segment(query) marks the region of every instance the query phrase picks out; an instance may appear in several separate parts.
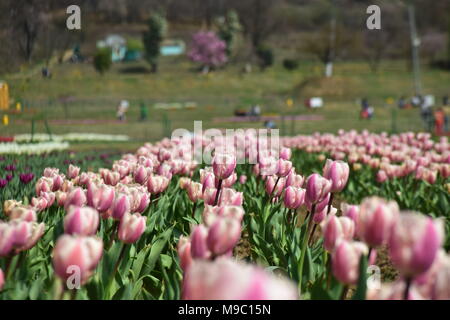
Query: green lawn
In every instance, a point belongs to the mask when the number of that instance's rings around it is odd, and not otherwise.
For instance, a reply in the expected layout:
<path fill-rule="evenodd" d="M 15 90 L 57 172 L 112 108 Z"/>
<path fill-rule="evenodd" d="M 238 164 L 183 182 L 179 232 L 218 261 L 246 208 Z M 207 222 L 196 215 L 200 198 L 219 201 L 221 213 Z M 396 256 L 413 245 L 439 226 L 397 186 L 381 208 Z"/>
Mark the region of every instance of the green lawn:
<path fill-rule="evenodd" d="M 378 131 L 390 131 L 392 126 L 391 114 L 396 104 L 388 105 L 385 100 L 391 96 L 395 102 L 400 95 L 411 96 L 413 92 L 411 74 L 405 62 L 387 62 L 382 65 L 379 74 L 371 73 L 364 62 L 338 63 L 335 67 L 335 76 L 331 79 L 321 79 L 322 65 L 313 63 L 303 63 L 297 71 L 290 72 L 277 65 L 263 72 L 254 69 L 251 74 L 241 74 L 241 65 L 231 65 L 226 68 L 203 76 L 194 70 L 195 66 L 183 58 L 165 58 L 161 60 L 160 74 L 150 74 L 145 63 L 117 64 L 104 76 L 98 75 L 90 64 L 70 64 L 56 65 L 52 68 L 53 78 L 49 80 L 41 79 L 40 72 L 10 75 L 3 78 L 9 83 L 12 96 L 24 101 L 24 111 L 20 114 L 10 114 L 10 126 L 0 126 L 0 135 L 10 135 L 30 132 L 30 120 L 34 117 L 38 119 L 48 118 L 53 133 L 83 132 L 127 134 L 137 143 L 144 141 L 160 139 L 168 130 L 163 124 L 165 118 L 170 120 L 170 128 L 193 129 L 193 120 L 203 120 L 203 128 L 216 127 L 224 128 L 247 127 L 262 127 L 262 123 L 217 123 L 212 120 L 217 117 L 231 117 L 235 108 L 248 109 L 252 103 L 260 103 L 265 114 L 315 114 L 323 116 L 324 120 L 276 123 L 287 134 L 310 133 L 316 131 L 336 132 L 339 128 Z M 435 95 L 439 104 L 444 94 L 450 93 L 450 73 L 424 68 L 422 79 L 425 92 Z M 397 115 L 397 130 L 423 130 L 417 110 L 398 110 Z M 367 96 L 377 112 L 375 118 L 370 121 L 358 120 L 359 108 L 358 99 Z M 180 102 L 196 102 L 197 109 L 164 111 L 154 109 L 153 104 L 159 102 L 167 103 Z M 120 99 L 129 99 L 131 106 L 126 123 L 114 123 L 116 107 Z M 307 110 L 302 103 L 307 96 L 324 96 L 326 105 L 320 110 Z M 88 119 L 111 120 L 96 124 L 82 124 L 52 123 L 52 120 L 61 120 L 67 118 L 73 120 Z M 145 101 L 149 111 L 149 121 L 139 123 L 139 101 Z M 67 114 L 58 99 L 62 95 L 72 95 L 76 100 L 68 104 Z M 294 107 L 290 110 L 285 103 L 287 98 L 294 98 Z M 43 123 L 37 123 L 35 132 L 44 132 Z"/>

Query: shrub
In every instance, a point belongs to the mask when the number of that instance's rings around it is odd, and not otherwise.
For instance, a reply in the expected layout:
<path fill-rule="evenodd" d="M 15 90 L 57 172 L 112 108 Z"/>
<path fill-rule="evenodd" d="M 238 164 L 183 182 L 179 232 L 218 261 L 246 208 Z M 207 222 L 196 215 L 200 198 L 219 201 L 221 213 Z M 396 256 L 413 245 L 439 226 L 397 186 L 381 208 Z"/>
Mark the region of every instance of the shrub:
<path fill-rule="evenodd" d="M 103 75 L 104 73 L 105 72 L 109 70 L 112 64 L 111 50 L 108 48 L 101 48 L 99 49 L 98 49 L 94 57 L 93 63 L 95 68 L 99 73 Z"/>
<path fill-rule="evenodd" d="M 285 59 L 284 58 L 283 63 L 284 68 L 290 71 L 297 69 L 299 65 L 298 61 L 293 59 Z"/>
<path fill-rule="evenodd" d="M 217 35 L 211 31 L 206 32 L 198 32 L 194 34 L 190 52 L 187 54 L 192 61 L 201 63 L 204 69 L 209 70 L 209 69 L 219 67 L 226 63 L 227 59 L 226 50 L 226 44 L 224 40 L 219 39 Z"/>
<path fill-rule="evenodd" d="M 259 63 L 261 70 L 265 70 L 268 67 L 272 66 L 274 62 L 274 55 L 272 49 L 268 47 L 264 46 L 257 47 L 256 54 L 259 59 Z"/>
<path fill-rule="evenodd" d="M 161 43 L 167 31 L 167 22 L 165 18 L 161 15 L 157 14 L 153 14 L 147 22 L 148 30 L 143 33 L 143 42 L 145 49 L 145 58 L 150 64 L 152 68 L 152 72 L 157 72 L 158 60 L 160 53 L 160 49 Z"/>

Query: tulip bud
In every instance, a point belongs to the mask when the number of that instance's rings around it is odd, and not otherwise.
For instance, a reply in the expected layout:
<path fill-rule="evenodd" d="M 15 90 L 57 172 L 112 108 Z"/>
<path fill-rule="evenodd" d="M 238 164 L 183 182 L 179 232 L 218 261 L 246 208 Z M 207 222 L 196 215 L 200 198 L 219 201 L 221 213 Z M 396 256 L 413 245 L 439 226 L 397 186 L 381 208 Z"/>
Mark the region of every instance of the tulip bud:
<path fill-rule="evenodd" d="M 229 188 L 223 188 L 221 192 L 219 202 L 219 206 L 231 205 L 234 206 L 242 206 L 243 202 L 243 194 L 242 192 L 238 192 L 233 189 Z"/>
<path fill-rule="evenodd" d="M 380 170 L 377 172 L 376 179 L 378 183 L 382 183 L 385 182 L 388 178 L 386 172 L 384 170 Z"/>
<path fill-rule="evenodd" d="M 312 204 L 316 204 L 324 199 L 329 193 L 331 189 L 332 184 L 328 179 L 324 178 L 317 173 L 311 175 L 307 178 L 306 185 L 306 200 Z"/>
<path fill-rule="evenodd" d="M 245 175 L 241 175 L 239 178 L 239 183 L 241 184 L 245 184 L 247 180 L 247 176 Z"/>
<path fill-rule="evenodd" d="M 74 179 L 78 176 L 80 172 L 80 168 L 71 164 L 70 164 L 68 168 L 68 170 L 67 175 L 69 179 Z"/>
<path fill-rule="evenodd" d="M 3 211 L 6 216 L 9 216 L 13 209 L 16 207 L 20 206 L 22 203 L 21 201 L 11 200 L 5 200 L 4 203 L 3 207 Z"/>
<path fill-rule="evenodd" d="M 17 220 L 11 220 L 12 226 L 15 230 L 15 242 L 14 240 L 15 252 L 16 254 L 22 251 L 25 251 L 34 247 L 37 242 L 42 236 L 45 230 L 45 224 L 43 223 L 37 224 L 39 223 Z"/>
<path fill-rule="evenodd" d="M 125 213 L 120 221 L 118 232 L 118 238 L 125 243 L 133 243 L 137 241 L 141 236 L 144 232 L 146 227 L 146 217 L 142 216 L 138 213 L 134 214 Z"/>
<path fill-rule="evenodd" d="M 294 169 L 293 171 L 292 169 L 291 172 L 287 175 L 286 179 L 286 183 L 285 186 L 287 187 L 291 186 L 299 188 L 302 188 L 304 182 L 304 178 L 300 175 L 295 173 Z"/>
<path fill-rule="evenodd" d="M 180 236 L 180 238 L 178 242 L 177 249 L 179 257 L 180 263 L 180 267 L 181 267 L 184 272 L 188 269 L 192 262 L 191 249 L 191 243 L 188 237 Z"/>
<path fill-rule="evenodd" d="M 355 205 L 350 205 L 346 203 L 342 203 L 341 205 L 341 209 L 343 216 L 349 217 L 351 219 L 355 222 L 356 225 L 358 218 L 360 210 L 359 206 Z"/>
<path fill-rule="evenodd" d="M 107 185 L 96 186 L 94 183 L 89 183 L 87 193 L 87 201 L 88 205 L 92 207 L 98 211 L 103 213 L 109 209 L 113 205 L 115 197 L 115 193 L 114 188 Z"/>
<path fill-rule="evenodd" d="M 87 200 L 86 197 L 84 190 L 79 187 L 77 187 L 68 193 L 65 203 L 65 206 L 66 210 L 71 206 L 69 205 L 79 206 L 79 207 L 85 205 Z"/>
<path fill-rule="evenodd" d="M 349 176 L 349 168 L 348 164 L 342 161 L 338 160 L 334 161 L 327 159 L 326 163 L 323 169 L 323 176 L 332 182 L 331 190 L 330 191 L 334 193 L 342 191 L 345 187 L 347 183 Z"/>
<path fill-rule="evenodd" d="M 158 175 L 152 175 L 148 177 L 147 185 L 149 193 L 156 195 L 161 193 L 165 191 L 170 181 L 167 177 L 162 176 Z"/>
<path fill-rule="evenodd" d="M 216 154 L 213 159 L 212 164 L 214 174 L 216 178 L 222 180 L 228 178 L 234 171 L 236 167 L 236 161 L 237 161 L 235 156 L 230 154 Z"/>
<path fill-rule="evenodd" d="M 406 212 L 401 214 L 392 231 L 389 241 L 390 256 L 394 265 L 401 273 L 404 277 L 411 278 L 425 272 L 431 267 L 442 244 L 444 236 L 444 228 L 442 220 L 435 219 L 419 214 L 410 212 Z"/>
<path fill-rule="evenodd" d="M 369 246 L 374 247 L 380 246 L 388 241 L 390 234 L 398 217 L 399 211 L 397 203 L 393 201 L 388 202 L 383 199 L 376 197 L 371 197 L 363 200 L 360 206 L 360 210 L 357 223 L 357 232 L 360 239 L 367 243 Z"/>
<path fill-rule="evenodd" d="M 304 189 L 294 187 L 290 186 L 290 187 L 286 188 L 284 196 L 284 204 L 286 208 L 291 209 L 297 209 L 304 203 L 306 190 Z"/>
<path fill-rule="evenodd" d="M 337 244 L 334 251 L 332 255 L 332 268 L 333 274 L 337 280 L 345 284 L 350 285 L 355 285 L 359 277 L 359 271 L 360 259 L 362 254 L 366 255 L 368 253 L 368 249 L 366 245 L 360 242 L 351 242 L 344 240 L 340 240 Z"/>
<path fill-rule="evenodd" d="M 131 212 L 136 213 L 136 212 L 141 213 L 142 213 L 146 210 L 150 203 L 150 197 L 148 192 L 147 194 L 147 190 L 143 190 L 141 191 L 134 189 L 132 189 L 130 199 L 131 197 Z"/>
<path fill-rule="evenodd" d="M 285 160 L 289 160 L 291 157 L 292 153 L 290 148 L 287 148 L 283 147 L 282 149 L 281 147 L 280 154 L 280 158 Z"/>
<path fill-rule="evenodd" d="M 77 234 L 86 236 L 90 236 L 94 235 L 97 231 L 99 223 L 99 215 L 97 211 L 89 207 L 81 207 L 71 206 L 68 211 L 64 219 L 64 229 L 65 233 L 70 234 Z"/>
<path fill-rule="evenodd" d="M 34 211 L 31 207 L 27 207 L 19 206 L 21 207 L 16 207 L 11 211 L 10 216 L 9 215 L 10 220 L 22 220 L 30 222 L 37 222 L 37 217 L 35 209 Z"/>
<path fill-rule="evenodd" d="M 16 237 L 16 232 L 14 227 L 7 223 L 3 222 L 0 221 L 0 257 L 5 257 L 10 255 L 11 250 L 12 250 L 15 243 Z"/>
<path fill-rule="evenodd" d="M 226 257 L 220 257 L 213 261 L 194 260 L 184 276 L 182 298 L 186 300 L 203 300 L 207 299 L 216 300 L 294 300 L 298 298 L 296 287 L 291 281 L 273 275 L 256 266 L 238 262 Z"/>
<path fill-rule="evenodd" d="M 60 207 L 64 206 L 67 198 L 67 193 L 62 191 L 56 191 L 55 193 L 55 197 L 57 205 Z"/>
<path fill-rule="evenodd" d="M 208 249 L 207 242 L 208 233 L 208 229 L 203 225 L 197 225 L 193 230 L 191 234 L 191 254 L 194 259 L 198 258 L 203 259 L 207 258 L 206 259 L 210 257 L 211 253 Z"/>
<path fill-rule="evenodd" d="M 115 198 L 115 200 L 111 208 L 112 208 L 112 217 L 116 220 L 120 220 L 125 214 L 130 212 L 130 208 L 131 208 L 129 196 L 127 194 L 121 193 L 122 194 L 118 194 Z"/>
<path fill-rule="evenodd" d="M 53 251 L 53 264 L 56 274 L 65 281 L 72 275 L 74 271 L 73 268 L 78 266 L 81 278 L 81 284 L 84 284 L 89 279 L 101 258 L 103 251 L 103 243 L 100 238 L 91 237 L 65 235 L 59 236 Z"/>
<path fill-rule="evenodd" d="M 279 159 L 277 165 L 278 165 L 277 174 L 280 177 L 285 177 L 291 172 L 292 166 L 292 162 L 287 160 Z"/>
<path fill-rule="evenodd" d="M 338 217 L 334 215 L 330 215 L 324 223 L 323 228 L 324 243 L 324 247 L 328 252 L 333 252 L 337 242 L 341 239 L 352 240 L 355 231 L 355 227 L 354 223 L 350 218 L 346 217 Z"/>
<path fill-rule="evenodd" d="M 134 181 L 139 184 L 143 185 L 147 182 L 148 176 L 150 176 L 152 172 L 152 169 L 150 168 L 145 167 L 141 165 L 139 165 L 134 172 Z"/>
<path fill-rule="evenodd" d="M 224 218 L 220 217 L 212 224 L 209 230 L 207 240 L 207 244 L 209 249 L 215 257 L 216 256 L 221 255 L 234 248 L 240 238 L 241 232 L 241 225 L 239 221 L 235 219 L 229 218 Z"/>
<path fill-rule="evenodd" d="M 206 188 L 202 196 L 203 199 L 205 204 L 210 205 L 214 205 L 217 189 L 213 188 Z"/>
<path fill-rule="evenodd" d="M 189 199 L 193 202 L 197 202 L 202 196 L 202 184 L 192 181 L 191 182 L 188 186 L 187 189 Z"/>
<path fill-rule="evenodd" d="M 285 187 L 286 182 L 286 178 L 277 178 L 273 176 L 269 176 L 266 178 L 265 187 L 266 192 L 268 195 L 272 195 L 272 197 L 280 197 Z"/>

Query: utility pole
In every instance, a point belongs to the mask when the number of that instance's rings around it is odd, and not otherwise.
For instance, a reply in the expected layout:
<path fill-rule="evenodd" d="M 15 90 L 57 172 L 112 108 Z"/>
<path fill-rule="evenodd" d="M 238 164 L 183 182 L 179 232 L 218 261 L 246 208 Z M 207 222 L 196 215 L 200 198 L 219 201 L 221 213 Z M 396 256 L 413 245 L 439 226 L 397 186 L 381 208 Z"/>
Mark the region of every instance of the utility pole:
<path fill-rule="evenodd" d="M 420 76 L 420 69 L 419 54 L 420 40 L 417 35 L 415 15 L 415 10 L 413 2 L 409 2 L 408 7 L 408 14 L 409 18 L 410 32 L 412 51 L 413 74 L 414 78 L 414 87 L 416 95 L 421 95 L 422 91 L 422 88 Z"/>
<path fill-rule="evenodd" d="M 329 37 L 329 48 L 328 57 L 325 70 L 325 76 L 330 78 L 333 74 L 333 63 L 335 54 L 336 26 L 336 11 L 335 0 L 331 0 L 331 7 L 332 5 L 331 12 L 330 34 Z"/>

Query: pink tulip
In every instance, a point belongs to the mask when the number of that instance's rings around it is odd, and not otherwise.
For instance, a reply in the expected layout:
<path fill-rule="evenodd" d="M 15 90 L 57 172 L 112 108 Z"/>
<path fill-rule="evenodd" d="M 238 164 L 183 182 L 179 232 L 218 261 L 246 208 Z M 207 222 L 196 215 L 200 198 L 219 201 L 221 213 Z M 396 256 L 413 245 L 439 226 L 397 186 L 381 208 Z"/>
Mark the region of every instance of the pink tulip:
<path fill-rule="evenodd" d="M 298 298 L 297 290 L 294 284 L 288 280 L 270 274 L 259 267 L 235 261 L 226 257 L 221 257 L 213 261 L 208 261 L 194 260 L 192 264 L 185 274 L 183 281 L 182 298 L 186 300 L 294 300 Z"/>
<path fill-rule="evenodd" d="M 401 214 L 391 234 L 389 241 L 390 256 L 394 265 L 401 273 L 405 277 L 412 278 L 427 271 L 433 263 L 438 251 L 443 243 L 444 233 L 444 228 L 442 220 L 433 220 L 432 218 L 419 214 L 410 212 L 406 212 Z"/>
<path fill-rule="evenodd" d="M 208 229 L 203 225 L 197 225 L 193 230 L 191 234 L 190 241 L 191 239 L 191 254 L 194 259 L 200 258 L 201 259 L 206 259 L 210 257 L 211 253 L 208 249 L 207 241 L 208 235 Z"/>
<path fill-rule="evenodd" d="M 239 178 L 239 183 L 241 184 L 245 184 L 247 180 L 247 176 L 245 175 L 241 175 Z"/>
<path fill-rule="evenodd" d="M 385 170 L 379 170 L 377 173 L 376 178 L 377 182 L 381 183 L 385 182 L 388 178 L 388 177 Z"/>
<path fill-rule="evenodd" d="M 404 293 L 406 288 L 405 281 L 399 280 L 392 283 L 385 283 L 381 284 L 381 289 L 369 289 L 367 292 L 367 300 L 404 300 Z M 411 285 L 408 295 L 407 300 L 423 300 L 424 298 L 420 293 L 415 285 Z"/>
<path fill-rule="evenodd" d="M 357 205 L 351 205 L 346 203 L 342 203 L 341 205 L 341 209 L 343 216 L 349 217 L 351 219 L 355 222 L 356 225 L 358 218 L 360 210 L 360 207 Z"/>
<path fill-rule="evenodd" d="M 280 154 L 280 158 L 285 160 L 289 160 L 291 158 L 292 152 L 290 148 L 287 148 L 283 147 L 282 149 L 281 147 Z"/>
<path fill-rule="evenodd" d="M 350 218 L 346 217 L 338 217 L 334 215 L 330 215 L 325 221 L 323 227 L 324 247 L 328 252 L 333 252 L 338 240 L 343 239 L 348 240 L 352 240 L 355 232 L 355 224 Z"/>
<path fill-rule="evenodd" d="M 102 177 L 105 183 L 105 184 L 113 186 L 118 185 L 116 184 L 120 181 L 121 177 L 120 173 L 118 172 L 107 170 L 106 170 L 102 172 Z"/>
<path fill-rule="evenodd" d="M 56 202 L 59 207 L 63 207 L 67 198 L 67 193 L 62 191 L 57 191 L 56 190 L 55 195 Z"/>
<path fill-rule="evenodd" d="M 228 251 L 232 250 L 239 240 L 241 233 L 241 225 L 239 221 L 233 218 L 219 217 L 211 226 L 208 232 L 207 243 L 209 249 L 215 257 L 224 254 Z"/>
<path fill-rule="evenodd" d="M 19 206 L 21 207 L 16 207 L 12 209 L 10 214 L 9 216 L 10 220 L 22 220 L 30 222 L 37 222 L 37 218 L 36 211 L 32 209 L 34 208 Z"/>
<path fill-rule="evenodd" d="M 15 228 L 9 224 L 4 222 L 0 221 L 0 257 L 5 257 L 10 255 L 11 250 L 12 250 L 15 243 L 16 233 Z"/>
<path fill-rule="evenodd" d="M 357 223 L 357 231 L 359 238 L 372 247 L 377 247 L 387 242 L 394 226 L 398 218 L 399 210 L 397 203 L 393 201 L 388 202 L 383 199 L 376 197 L 371 197 L 363 200 L 360 206 L 360 210 Z"/>
<path fill-rule="evenodd" d="M 55 175 L 53 178 L 52 185 L 52 190 L 53 192 L 59 190 L 62 186 L 64 181 L 63 177 L 59 175 Z"/>
<path fill-rule="evenodd" d="M 324 178 L 316 173 L 311 175 L 307 178 L 306 185 L 306 200 L 312 204 L 316 204 L 321 201 L 327 196 L 331 189 L 332 183 L 328 179 Z"/>
<path fill-rule="evenodd" d="M 332 271 L 337 280 L 345 284 L 350 285 L 355 285 L 359 277 L 359 269 L 361 254 L 368 254 L 368 249 L 366 245 L 360 242 L 351 242 L 344 240 L 340 240 L 336 245 L 333 253 L 332 254 Z"/>
<path fill-rule="evenodd" d="M 80 172 L 80 168 L 72 165 L 71 163 L 68 168 L 68 170 L 67 175 L 69 179 L 74 179 L 78 176 Z"/>
<path fill-rule="evenodd" d="M 87 200 L 85 193 L 83 189 L 79 187 L 77 187 L 68 193 L 65 203 L 65 205 L 66 211 L 71 205 L 78 206 L 83 206 L 86 204 Z"/>
<path fill-rule="evenodd" d="M 349 167 L 347 163 L 339 160 L 334 161 L 327 159 L 326 163 L 323 169 L 323 177 L 331 181 L 332 182 L 331 191 L 333 193 L 342 191 L 345 187 L 347 183 L 349 176 Z"/>
<path fill-rule="evenodd" d="M 291 187 L 286 188 L 284 196 L 284 206 L 289 209 L 297 209 L 304 203 L 306 190 L 304 189 L 294 187 L 290 186 Z"/>
<path fill-rule="evenodd" d="M 39 223 L 16 220 L 12 220 L 11 224 L 15 231 L 15 236 L 14 245 L 16 254 L 22 251 L 25 251 L 34 247 L 37 242 L 42 236 L 45 230 L 45 224 L 43 223 L 37 224 Z"/>
<path fill-rule="evenodd" d="M 66 280 L 74 273 L 73 267 L 78 267 L 79 269 L 82 284 L 86 283 L 96 267 L 101 258 L 103 251 L 103 243 L 100 238 L 91 237 L 65 235 L 59 236 L 53 251 L 53 265 L 56 273 L 61 279 Z"/>
<path fill-rule="evenodd" d="M 0 267 L 0 290 L 1 292 L 4 286 L 5 280 L 3 271 Z"/>
<path fill-rule="evenodd" d="M 287 187 L 291 186 L 299 188 L 302 188 L 304 181 L 304 179 L 302 175 L 296 174 L 294 170 L 290 170 L 292 171 L 287 175 L 286 179 L 286 183 L 285 186 Z"/>
<path fill-rule="evenodd" d="M 191 249 L 191 242 L 188 237 L 180 236 L 180 238 L 178 242 L 177 249 L 179 257 L 180 263 L 180 267 L 181 267 L 184 272 L 188 269 L 192 262 Z"/>
<path fill-rule="evenodd" d="M 45 177 L 41 177 L 37 182 L 35 187 L 36 195 L 39 196 L 40 196 L 41 192 L 50 192 L 52 189 L 53 181 L 51 178 Z"/>
<path fill-rule="evenodd" d="M 189 199 L 193 202 L 197 202 L 202 196 L 202 184 L 192 181 L 191 182 L 187 187 L 187 191 Z"/>
<path fill-rule="evenodd" d="M 237 175 L 234 171 L 228 178 L 222 180 L 222 188 L 229 188 L 234 185 L 234 184 L 237 180 Z M 217 188 L 218 186 L 219 180 L 218 180 L 214 182 Z"/>
<path fill-rule="evenodd" d="M 89 236 L 95 235 L 97 231 L 99 223 L 99 215 L 97 211 L 89 207 L 81 207 L 71 206 L 68 211 L 64 219 L 64 229 L 65 233 L 70 234 L 76 234 L 80 235 Z"/>
<path fill-rule="evenodd" d="M 93 183 L 89 183 L 87 193 L 87 204 L 100 212 L 104 212 L 108 210 L 113 204 L 115 197 L 115 193 L 114 188 L 107 185 L 103 185 L 97 186 Z"/>
<path fill-rule="evenodd" d="M 148 191 L 152 194 L 157 195 L 165 191 L 167 188 L 169 184 L 170 180 L 166 177 L 158 175 L 152 175 L 148 177 L 147 185 L 148 189 Z"/>
<path fill-rule="evenodd" d="M 130 196 L 131 203 L 131 207 L 130 209 L 132 213 L 142 213 L 146 210 L 150 203 L 150 197 L 146 190 L 144 190 L 140 191 L 136 189 L 132 189 Z"/>
<path fill-rule="evenodd" d="M 148 176 L 152 173 L 152 169 L 151 168 L 147 168 L 141 165 L 135 169 L 133 176 L 134 176 L 134 181 L 139 184 L 144 185 L 147 181 Z"/>
<path fill-rule="evenodd" d="M 146 227 L 146 217 L 142 216 L 138 213 L 133 214 L 125 213 L 122 217 L 120 221 L 118 232 L 118 237 L 122 242 L 130 244 L 136 242 L 141 236 L 144 232 Z"/>
<path fill-rule="evenodd" d="M 121 220 L 123 216 L 127 213 L 130 213 L 131 206 L 130 201 L 129 195 L 122 193 L 116 195 L 115 199 L 111 208 L 112 210 L 112 217 L 116 220 Z"/>
<path fill-rule="evenodd" d="M 242 192 L 238 192 L 233 189 L 229 188 L 223 188 L 220 195 L 219 202 L 219 206 L 231 205 L 234 206 L 242 206 L 243 202 L 243 194 Z"/>
<path fill-rule="evenodd" d="M 221 154 L 219 153 L 214 156 L 212 163 L 213 171 L 216 178 L 222 180 L 228 178 L 234 171 L 236 167 L 236 158 L 234 155 L 228 154 Z"/>
<path fill-rule="evenodd" d="M 215 199 L 217 193 L 217 189 L 213 188 L 206 188 L 204 192 L 203 193 L 202 197 L 204 201 L 204 203 L 210 205 L 214 205 Z"/>
<path fill-rule="evenodd" d="M 265 189 L 267 194 L 272 196 L 273 197 L 280 197 L 285 187 L 286 182 L 286 178 L 279 178 L 272 176 L 268 176 L 266 179 L 265 185 Z"/>
<path fill-rule="evenodd" d="M 279 159 L 277 163 L 278 167 L 277 171 L 277 175 L 280 177 L 286 177 L 290 172 L 292 168 L 292 162 L 287 160 Z"/>

